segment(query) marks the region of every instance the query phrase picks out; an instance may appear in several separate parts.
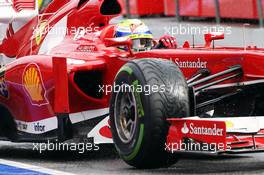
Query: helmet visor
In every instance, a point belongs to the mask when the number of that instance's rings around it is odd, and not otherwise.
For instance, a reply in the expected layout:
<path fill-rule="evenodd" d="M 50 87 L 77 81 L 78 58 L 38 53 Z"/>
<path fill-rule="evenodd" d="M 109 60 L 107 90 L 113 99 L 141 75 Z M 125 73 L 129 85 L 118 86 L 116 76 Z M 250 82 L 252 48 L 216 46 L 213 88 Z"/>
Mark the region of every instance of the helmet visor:
<path fill-rule="evenodd" d="M 137 51 L 141 51 L 150 50 L 152 48 L 153 42 L 152 44 L 152 39 L 150 38 L 137 38 L 139 39 L 135 39 L 131 40 L 133 41 L 133 49 Z"/>

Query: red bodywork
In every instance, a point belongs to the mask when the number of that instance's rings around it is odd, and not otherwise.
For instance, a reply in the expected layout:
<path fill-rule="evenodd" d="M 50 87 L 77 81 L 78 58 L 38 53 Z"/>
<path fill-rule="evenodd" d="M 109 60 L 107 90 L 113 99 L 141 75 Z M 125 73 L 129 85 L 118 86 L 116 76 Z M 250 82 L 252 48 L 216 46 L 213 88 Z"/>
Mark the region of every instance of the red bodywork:
<path fill-rule="evenodd" d="M 0 96 L 1 110 L 8 110 L 16 124 L 16 130 L 23 135 L 31 134 L 28 140 L 33 141 L 36 135 L 41 141 L 41 136 L 58 129 L 61 133 L 54 136 L 66 134 L 68 119 L 60 120 L 66 116 L 70 119 L 70 124 L 76 124 L 98 118 L 102 121 L 108 110 L 110 93 L 100 91 L 99 86 L 104 87 L 111 85 L 118 70 L 128 61 L 132 59 L 149 58 L 159 58 L 171 60 L 180 67 L 187 80 L 193 76 L 199 69 L 208 69 L 212 75 L 216 74 L 233 66 L 240 65 L 244 74 L 221 82 L 209 88 L 216 89 L 232 86 L 237 87 L 264 83 L 264 49 L 249 48 L 245 50 L 241 48 L 210 48 L 210 42 L 207 41 L 206 47 L 188 48 L 182 48 L 171 50 L 157 50 L 135 53 L 119 50 L 114 46 L 121 45 L 129 45 L 129 41 L 124 40 L 123 42 L 112 40 L 114 27 L 108 23 L 112 18 L 120 14 L 122 10 L 117 0 L 92 0 L 88 1 L 70 0 L 54 0 L 39 15 L 28 22 L 18 30 L 14 31 L 13 24 L 9 24 L 6 37 L 0 46 L 0 52 L 7 57 L 17 59 L 2 67 L 1 72 L 1 80 L 2 90 Z M 104 138 L 111 137 L 107 122 L 100 126 L 99 134 Z M 172 127 L 167 138 L 180 139 L 183 136 L 175 137 L 175 132 L 172 132 L 176 121 L 172 121 Z M 56 27 L 68 30 L 63 35 L 53 32 Z M 227 138 L 224 142 L 235 142 L 235 135 L 227 134 Z M 208 137 L 201 137 L 199 141 L 208 142 Z M 263 139 L 256 139 L 257 144 L 264 144 Z M 85 28 L 89 30 L 84 35 L 80 29 Z M 225 129 L 225 122 L 219 122 L 221 128 Z M 224 78 L 230 75 L 225 73 Z M 48 138 L 43 136 L 43 140 Z"/>
<path fill-rule="evenodd" d="M 209 120 L 205 119 L 189 118 L 187 119 L 170 119 L 168 120 L 171 124 L 167 138 L 166 149 L 172 153 L 181 151 L 200 152 L 223 153 L 236 153 L 251 152 L 264 151 L 264 130 L 262 129 L 257 130 L 254 132 L 234 132 L 228 131 L 228 120 L 222 121 L 218 119 Z"/>

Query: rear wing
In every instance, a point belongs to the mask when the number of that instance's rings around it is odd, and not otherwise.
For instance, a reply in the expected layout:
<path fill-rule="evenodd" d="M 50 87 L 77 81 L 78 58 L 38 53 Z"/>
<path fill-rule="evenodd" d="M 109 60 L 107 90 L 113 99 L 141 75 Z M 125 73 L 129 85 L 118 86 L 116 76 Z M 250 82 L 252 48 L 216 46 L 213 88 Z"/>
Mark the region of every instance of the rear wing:
<path fill-rule="evenodd" d="M 38 15 L 38 4 L 37 0 L 0 0 L 0 12 L 1 10 L 0 17 L 0 23 L 8 23 L 16 21 L 27 21 Z"/>

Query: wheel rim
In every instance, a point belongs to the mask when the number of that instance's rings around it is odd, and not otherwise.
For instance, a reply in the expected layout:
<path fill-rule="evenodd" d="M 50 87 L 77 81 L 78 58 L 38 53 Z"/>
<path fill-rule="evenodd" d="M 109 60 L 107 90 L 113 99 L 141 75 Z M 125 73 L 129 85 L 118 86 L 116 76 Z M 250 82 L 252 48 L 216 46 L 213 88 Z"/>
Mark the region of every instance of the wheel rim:
<path fill-rule="evenodd" d="M 133 138 L 134 137 L 137 124 L 138 120 L 137 113 L 136 102 L 135 97 L 133 92 L 126 92 L 119 91 L 116 95 L 114 107 L 115 126 L 116 126 L 118 136 L 123 143 L 129 143 Z M 122 84 L 121 89 L 125 89 L 124 88 L 129 85 Z"/>

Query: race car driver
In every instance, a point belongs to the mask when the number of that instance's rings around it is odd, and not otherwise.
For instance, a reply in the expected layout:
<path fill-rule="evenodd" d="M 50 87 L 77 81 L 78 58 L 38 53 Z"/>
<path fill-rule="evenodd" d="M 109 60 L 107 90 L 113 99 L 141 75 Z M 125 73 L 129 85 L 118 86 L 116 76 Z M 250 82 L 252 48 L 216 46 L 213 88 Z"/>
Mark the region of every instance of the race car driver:
<path fill-rule="evenodd" d="M 175 38 L 171 36 L 167 35 L 161 37 L 158 42 L 155 42 L 155 40 L 153 40 L 153 36 L 150 30 L 149 29 L 141 20 L 137 19 L 126 19 L 117 24 L 115 30 L 115 37 L 123 37 L 127 36 L 131 38 L 133 42 L 132 50 L 137 51 L 145 51 L 153 49 L 173 49 L 177 48 L 177 43 Z"/>

